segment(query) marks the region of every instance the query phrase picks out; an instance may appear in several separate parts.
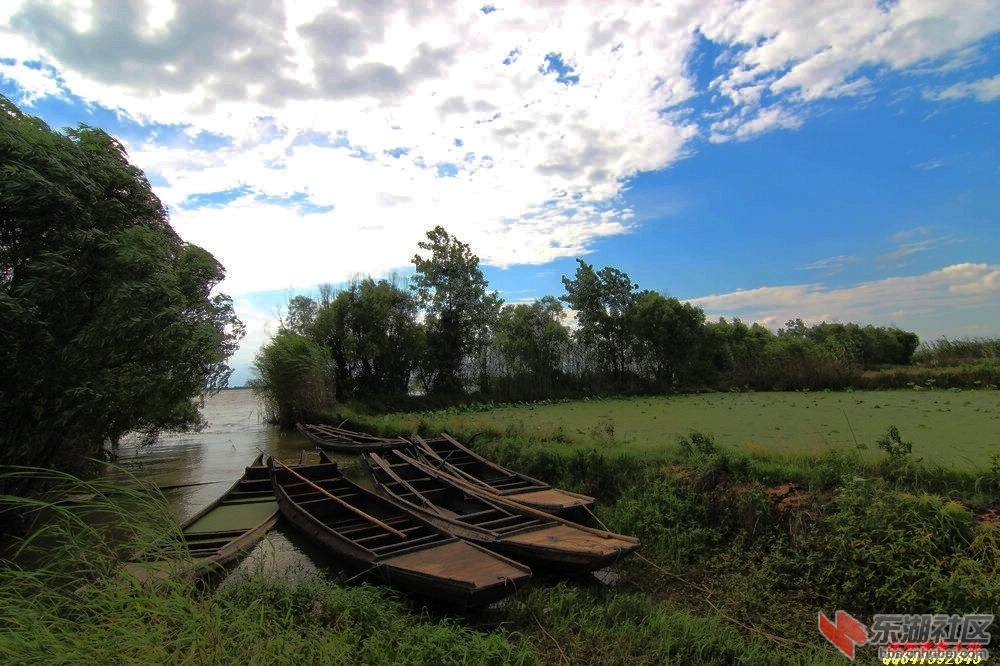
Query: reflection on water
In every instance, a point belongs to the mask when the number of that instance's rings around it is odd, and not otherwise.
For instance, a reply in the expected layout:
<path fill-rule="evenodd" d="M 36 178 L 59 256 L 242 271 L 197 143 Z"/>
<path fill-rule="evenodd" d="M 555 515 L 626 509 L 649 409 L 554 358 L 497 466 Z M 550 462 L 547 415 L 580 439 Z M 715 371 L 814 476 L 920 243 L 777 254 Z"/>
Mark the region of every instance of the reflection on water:
<path fill-rule="evenodd" d="M 155 443 L 140 447 L 137 442 L 124 442 L 119 451 L 119 471 L 112 473 L 124 477 L 131 475 L 162 488 L 178 520 L 183 521 L 222 495 L 243 473 L 245 468 L 261 450 L 288 464 L 298 462 L 300 453 L 314 448 L 307 438 L 296 431 L 284 432 L 264 422 L 261 404 L 249 389 L 224 390 L 207 399 L 202 411 L 208 425 L 200 432 L 163 434 Z M 326 558 L 289 528 L 280 524 L 239 566 L 236 571 L 250 571 L 258 567 L 293 575 L 302 575 L 330 568 Z M 360 470 L 355 456 L 330 455 L 341 464 L 344 473 L 353 476 Z"/>

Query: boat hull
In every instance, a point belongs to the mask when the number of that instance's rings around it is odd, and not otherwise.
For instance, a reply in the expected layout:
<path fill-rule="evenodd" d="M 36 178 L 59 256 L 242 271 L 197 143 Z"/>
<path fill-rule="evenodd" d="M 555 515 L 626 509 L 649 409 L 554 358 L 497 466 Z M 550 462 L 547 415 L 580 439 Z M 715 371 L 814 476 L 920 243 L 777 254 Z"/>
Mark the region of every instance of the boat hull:
<path fill-rule="evenodd" d="M 278 504 L 271 487 L 268 469 L 263 463 L 263 456 L 259 455 L 244 471 L 244 475 L 219 498 L 180 525 L 180 547 L 186 548 L 191 558 L 170 558 L 130 562 L 125 567 L 126 572 L 144 581 L 154 581 L 173 577 L 202 579 L 224 570 L 226 566 L 248 552 L 280 519 Z"/>
<path fill-rule="evenodd" d="M 303 478 L 296 478 L 286 469 L 272 468 L 271 476 L 281 513 L 297 529 L 326 549 L 342 563 L 398 589 L 459 607 L 474 607 L 494 602 L 512 594 L 531 577 L 530 568 L 472 544 L 460 540 L 343 477 L 334 462 L 297 469 Z"/>
<path fill-rule="evenodd" d="M 309 424 L 297 423 L 295 427 L 315 445 L 323 449 L 341 453 L 356 454 L 375 451 L 386 451 L 410 445 L 407 440 L 400 438 L 383 438 L 345 430 L 336 427 L 319 424 Z"/>
<path fill-rule="evenodd" d="M 442 472 L 479 486 L 483 491 L 512 499 L 543 511 L 565 517 L 583 518 L 593 506 L 596 498 L 552 487 L 542 481 L 506 468 L 479 455 L 444 432 L 441 437 L 427 440 L 414 436 L 416 450 L 425 462 Z"/>
<path fill-rule="evenodd" d="M 578 575 L 602 568 L 628 555 L 640 546 L 636 538 L 586 527 L 504 498 L 479 492 L 477 488 L 445 475 L 437 475 L 434 469 L 396 450 L 391 455 L 365 454 L 364 460 L 377 489 L 398 506 L 416 514 L 443 531 L 493 550 L 532 567 L 569 575 Z"/>

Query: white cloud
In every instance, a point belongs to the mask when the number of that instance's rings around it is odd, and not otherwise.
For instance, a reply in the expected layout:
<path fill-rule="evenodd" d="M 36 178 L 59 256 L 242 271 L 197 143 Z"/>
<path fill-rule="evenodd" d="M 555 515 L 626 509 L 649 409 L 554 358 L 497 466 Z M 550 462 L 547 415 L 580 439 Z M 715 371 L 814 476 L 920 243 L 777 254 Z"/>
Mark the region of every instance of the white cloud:
<path fill-rule="evenodd" d="M 943 318 L 953 316 L 956 309 L 983 309 L 978 319 L 986 330 L 1000 327 L 1000 314 L 992 307 L 1000 293 L 1000 265 L 963 262 L 924 274 L 866 282 L 843 288 L 830 288 L 818 283 L 749 289 L 691 299 L 691 303 L 703 308 L 710 317 L 738 317 L 748 321 L 756 321 L 773 328 L 799 317 L 809 323 L 833 320 L 830 313 L 837 313 L 836 321 L 871 323 L 878 325 L 896 325 L 924 336 L 955 328 L 943 326 Z"/>
<path fill-rule="evenodd" d="M 976 99 L 981 102 L 990 102 L 1000 97 L 1000 74 L 992 77 L 970 82 L 958 83 L 937 91 L 926 93 L 928 99 L 940 100 L 957 99 L 969 97 Z"/>
<path fill-rule="evenodd" d="M 949 235 L 925 238 L 921 240 L 910 240 L 916 237 L 926 236 L 932 231 L 927 227 L 918 227 L 911 230 L 899 232 L 893 236 L 893 240 L 900 244 L 895 250 L 879 256 L 878 261 L 884 264 L 892 264 L 906 256 L 921 252 L 926 252 L 942 246 L 963 242 L 959 238 Z"/>
<path fill-rule="evenodd" d="M 858 263 L 862 260 L 859 257 L 846 255 L 837 255 L 839 256 L 830 257 L 814 261 L 801 267 L 804 270 L 817 270 L 822 271 L 827 275 L 831 275 L 843 271 L 847 266 Z"/>
<path fill-rule="evenodd" d="M 132 160 L 151 174 L 181 236 L 216 253 L 229 269 L 225 290 L 234 293 L 307 285 L 406 266 L 425 229 L 441 223 L 492 265 L 538 264 L 583 253 L 599 237 L 629 232 L 632 217 L 620 197 L 628 180 L 637 173 L 663 169 L 690 153 L 693 140 L 745 140 L 773 130 L 800 128 L 816 99 L 863 93 L 878 85 L 878 70 L 908 68 L 974 51 L 977 40 L 1000 29 L 1000 4 L 986 0 L 902 0 L 887 7 L 854 0 L 711 2 L 684 0 L 662 6 L 595 3 L 512 3 L 485 14 L 475 4 L 341 1 L 322 4 L 252 0 L 238 6 L 217 0 L 195 2 L 59 3 L 28 0 L 0 8 L 0 57 L 16 56 L 14 65 L 0 64 L 0 73 L 16 81 L 28 98 L 75 95 L 87 103 L 113 109 L 149 127 L 149 138 L 128 145 Z M 722 50 L 709 91 L 700 90 L 691 68 L 700 34 Z M 702 114 L 691 104 L 705 92 L 715 93 L 722 105 Z M 554 55 L 573 71 L 574 85 L 547 67 Z M 222 148 L 197 149 L 202 132 L 229 140 Z M 207 207 L 204 196 L 216 192 L 238 193 L 237 199 Z M 181 128 L 183 136 L 170 145 L 163 138 L 165 124 Z M 979 82 L 968 94 L 990 94 L 990 83 Z M 47 68 L 24 67 L 27 59 L 42 59 Z"/>

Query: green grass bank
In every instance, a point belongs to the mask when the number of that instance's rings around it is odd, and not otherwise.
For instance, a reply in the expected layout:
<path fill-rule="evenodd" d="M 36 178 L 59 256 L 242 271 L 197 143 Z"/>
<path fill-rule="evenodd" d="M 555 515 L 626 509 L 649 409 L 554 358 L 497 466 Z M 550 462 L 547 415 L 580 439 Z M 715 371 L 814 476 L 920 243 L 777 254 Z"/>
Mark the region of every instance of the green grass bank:
<path fill-rule="evenodd" d="M 146 492 L 129 499 L 93 483 L 68 489 L 88 502 L 64 503 L 65 492 L 35 503 L 3 497 L 1 511 L 28 510 L 39 516 L 33 535 L 5 552 L 0 568 L 1 663 L 258 664 L 845 664 L 845 659 L 817 632 L 817 613 L 844 610 L 867 623 L 875 613 L 993 613 L 1000 594 L 1000 454 L 983 440 L 964 465 L 944 465 L 931 460 L 916 423 L 885 411 L 894 393 L 687 395 L 681 402 L 752 408 L 769 409 L 768 398 L 794 416 L 825 406 L 847 412 L 854 433 L 841 445 L 782 448 L 732 434 L 739 419 L 718 416 L 712 429 L 670 418 L 670 429 L 657 430 L 674 399 L 608 400 L 353 418 L 383 432 L 449 431 L 472 441 L 479 452 L 554 484 L 598 496 L 597 518 L 611 529 L 634 534 L 644 542 L 641 552 L 614 567 L 608 583 L 536 579 L 503 605 L 461 615 L 399 596 L 389 589 L 318 577 L 286 582 L 254 571 L 208 591 L 181 583 L 155 589 L 122 584 L 113 576 L 119 562 L 136 548 L 154 548 L 165 531 L 176 529 L 161 499 Z M 983 391 L 937 395 L 989 422 L 1000 393 Z M 85 515 L 89 510 L 116 518 L 112 545 Z M 925 419 L 940 413 L 928 403 L 910 407 L 901 391 L 897 408 Z M 892 415 L 866 431 L 857 414 L 866 404 L 871 412 Z M 871 663 L 872 648 L 862 648 L 859 663 Z M 864 400 L 852 412 L 845 400 Z"/>

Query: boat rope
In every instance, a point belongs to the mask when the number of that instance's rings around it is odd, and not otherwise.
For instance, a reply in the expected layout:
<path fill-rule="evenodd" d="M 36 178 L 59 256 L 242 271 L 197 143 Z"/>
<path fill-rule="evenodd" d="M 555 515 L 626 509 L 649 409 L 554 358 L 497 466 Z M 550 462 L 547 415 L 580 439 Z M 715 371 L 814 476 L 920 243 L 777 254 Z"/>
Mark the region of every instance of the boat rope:
<path fill-rule="evenodd" d="M 567 656 L 559 642 L 547 631 L 542 623 L 533 611 L 531 615 L 545 636 L 547 636 L 557 648 L 562 658 L 562 663 L 569 665 L 572 663 Z"/>

